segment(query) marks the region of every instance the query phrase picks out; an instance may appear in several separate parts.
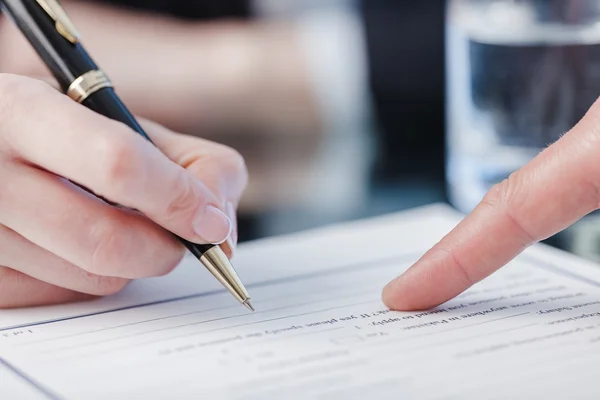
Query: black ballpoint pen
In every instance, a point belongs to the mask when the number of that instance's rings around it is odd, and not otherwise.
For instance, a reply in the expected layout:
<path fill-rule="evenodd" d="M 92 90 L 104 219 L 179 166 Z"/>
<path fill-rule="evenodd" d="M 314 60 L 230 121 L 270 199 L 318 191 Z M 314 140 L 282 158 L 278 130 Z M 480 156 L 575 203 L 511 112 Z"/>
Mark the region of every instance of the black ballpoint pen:
<path fill-rule="evenodd" d="M 124 123 L 147 140 L 151 141 L 134 117 L 116 94 L 109 79 L 95 63 L 80 42 L 78 32 L 57 0 L 0 0 L 3 12 L 13 21 L 32 45 L 49 69 L 63 90 L 70 98 L 92 110 L 109 118 Z M 249 295 L 230 262 L 219 246 L 196 244 L 176 236 L 184 245 L 223 285 L 237 300 L 253 312 Z"/>

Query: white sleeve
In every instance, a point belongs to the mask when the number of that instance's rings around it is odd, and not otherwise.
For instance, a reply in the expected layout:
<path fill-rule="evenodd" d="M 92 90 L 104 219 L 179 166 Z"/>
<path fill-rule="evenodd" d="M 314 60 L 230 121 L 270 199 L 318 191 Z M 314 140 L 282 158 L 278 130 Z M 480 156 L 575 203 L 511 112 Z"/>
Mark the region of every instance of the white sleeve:
<path fill-rule="evenodd" d="M 325 139 L 313 168 L 312 189 L 314 208 L 327 214 L 342 217 L 363 206 L 366 199 L 374 148 L 371 118 L 371 109 L 366 48 L 362 22 L 352 2 L 345 0 L 312 2 L 308 0 L 262 0 L 259 7 L 261 16 L 280 18 L 290 18 L 297 27 L 301 48 L 305 53 L 310 76 L 324 123 Z M 288 4 L 286 16 L 284 3 Z"/>
<path fill-rule="evenodd" d="M 254 11 L 259 17 L 266 18 L 291 20 L 297 27 L 302 49 L 305 54 L 313 84 L 327 127 L 334 130 L 344 130 L 348 126 L 362 124 L 369 119 L 369 111 L 370 107 L 367 58 L 363 24 L 359 16 L 353 0 L 254 0 Z"/>
<path fill-rule="evenodd" d="M 306 53 L 306 57 L 315 89 L 324 117 L 330 128 L 337 131 L 344 130 L 349 126 L 362 125 L 368 118 L 369 103 L 367 61 L 362 23 L 354 10 L 347 7 L 337 7 L 329 9 L 318 10 L 304 14 L 298 20 L 299 35 L 303 49 Z"/>

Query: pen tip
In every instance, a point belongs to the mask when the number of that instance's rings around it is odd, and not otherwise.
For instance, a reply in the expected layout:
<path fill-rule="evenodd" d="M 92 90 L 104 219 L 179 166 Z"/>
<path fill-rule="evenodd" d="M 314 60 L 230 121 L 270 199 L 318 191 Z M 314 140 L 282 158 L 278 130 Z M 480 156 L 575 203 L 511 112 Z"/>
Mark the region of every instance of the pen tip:
<path fill-rule="evenodd" d="M 250 299 L 246 300 L 243 304 L 244 306 L 252 312 L 255 312 L 255 310 L 252 305 L 250 301 Z"/>

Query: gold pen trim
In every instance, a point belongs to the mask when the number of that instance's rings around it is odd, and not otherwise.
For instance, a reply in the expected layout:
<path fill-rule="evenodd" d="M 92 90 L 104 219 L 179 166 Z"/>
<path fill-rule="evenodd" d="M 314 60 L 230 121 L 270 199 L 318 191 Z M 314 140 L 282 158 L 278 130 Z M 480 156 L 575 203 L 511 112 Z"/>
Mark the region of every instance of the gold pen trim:
<path fill-rule="evenodd" d="M 66 94 L 76 102 L 81 103 L 92 94 L 103 88 L 112 87 L 112 83 L 102 71 L 98 70 L 92 70 L 77 78 L 69 87 Z"/>
<path fill-rule="evenodd" d="M 63 8 L 57 0 L 35 0 L 55 22 L 55 26 L 58 32 L 66 39 L 73 44 L 75 44 L 79 41 L 80 35 L 79 33 Z"/>
<path fill-rule="evenodd" d="M 200 260 L 216 279 L 242 304 L 251 310 L 253 310 L 252 306 L 250 302 L 250 297 L 232 265 L 227 257 L 220 247 L 215 246 L 203 254 Z"/>

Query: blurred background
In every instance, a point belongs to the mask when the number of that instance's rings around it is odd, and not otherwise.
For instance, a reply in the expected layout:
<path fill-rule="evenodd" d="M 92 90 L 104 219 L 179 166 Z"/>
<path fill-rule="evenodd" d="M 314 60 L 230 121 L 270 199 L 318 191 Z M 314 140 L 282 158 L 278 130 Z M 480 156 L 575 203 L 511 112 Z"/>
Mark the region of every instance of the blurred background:
<path fill-rule="evenodd" d="M 230 145 L 244 154 L 252 178 L 240 208 L 240 241 L 247 240 L 406 209 L 435 202 L 448 202 L 467 213 L 489 187 L 526 162 L 576 122 L 600 93 L 600 7 L 595 0 L 430 0 L 424 1 L 362 0 L 65 0 L 61 1 L 83 34 L 83 41 L 114 82 L 117 90 L 135 113 L 157 121 L 173 129 Z M 44 77 L 49 74 L 11 26 L 3 20 L 0 24 L 0 71 Z M 599 225 L 589 218 L 579 231 L 550 239 L 550 243 L 593 258 L 600 247 Z"/>

